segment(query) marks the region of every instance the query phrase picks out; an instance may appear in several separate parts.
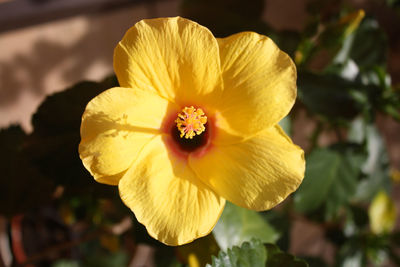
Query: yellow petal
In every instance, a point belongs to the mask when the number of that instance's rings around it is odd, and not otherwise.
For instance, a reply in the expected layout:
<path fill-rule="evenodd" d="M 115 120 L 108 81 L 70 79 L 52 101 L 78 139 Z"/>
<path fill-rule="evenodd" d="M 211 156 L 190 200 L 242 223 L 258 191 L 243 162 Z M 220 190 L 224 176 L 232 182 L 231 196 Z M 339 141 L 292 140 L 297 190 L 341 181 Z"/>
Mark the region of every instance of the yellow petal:
<path fill-rule="evenodd" d="M 223 101 L 219 107 L 220 111 L 219 118 L 217 116 L 217 126 L 227 132 L 239 136 L 250 136 L 276 124 L 291 110 L 296 98 L 296 69 L 294 64 L 288 55 L 280 50 L 268 37 L 252 32 L 246 32 L 233 35 L 223 39 L 218 39 L 220 49 L 221 65 L 224 83 Z M 224 143 L 223 138 L 220 138 L 219 143 Z"/>
<path fill-rule="evenodd" d="M 247 208 L 257 210 L 265 210 L 273 207 L 282 201 L 291 193 L 297 189 L 303 179 L 305 167 L 304 153 L 298 146 L 294 145 L 279 126 L 275 126 L 244 142 L 233 145 L 221 146 L 216 146 L 212 148 L 203 157 L 189 156 L 189 163 L 199 178 L 209 185 L 218 194 L 237 205 Z"/>
<path fill-rule="evenodd" d="M 168 245 L 181 245 L 192 241 L 197 238 L 207 235 L 214 227 L 224 207 L 225 200 L 217 195 L 208 187 L 195 177 L 194 173 L 189 168 L 186 160 L 174 158 L 166 148 L 162 137 L 158 136 L 145 146 L 139 157 L 120 181 L 119 188 L 121 199 L 134 213 L 139 222 L 145 225 L 148 233 L 156 239 Z"/>
<path fill-rule="evenodd" d="M 162 96 L 182 106 L 200 102 L 209 104 L 219 98 L 222 91 L 222 82 L 219 57 L 219 50 L 217 41 L 208 29 L 192 21 L 179 17 L 142 20 L 129 29 L 114 51 L 114 68 L 120 85 L 126 87 L 137 87 L 150 90 L 154 89 Z"/>
<path fill-rule="evenodd" d="M 151 92 L 138 89 L 116 87 L 108 90 L 99 95 L 90 101 L 87 106 L 82 118 L 81 131 L 81 142 L 79 146 L 79 153 L 85 167 L 94 177 L 97 181 L 108 184 L 116 185 L 124 172 L 131 164 L 145 143 L 147 143 L 154 135 L 159 134 L 162 121 L 171 108 L 168 101 Z"/>

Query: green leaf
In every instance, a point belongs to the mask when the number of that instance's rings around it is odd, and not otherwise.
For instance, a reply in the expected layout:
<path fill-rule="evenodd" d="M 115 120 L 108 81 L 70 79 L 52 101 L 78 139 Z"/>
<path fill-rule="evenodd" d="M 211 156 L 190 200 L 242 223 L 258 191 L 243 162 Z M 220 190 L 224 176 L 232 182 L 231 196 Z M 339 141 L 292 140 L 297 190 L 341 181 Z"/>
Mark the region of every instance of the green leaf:
<path fill-rule="evenodd" d="M 80 129 L 81 117 L 87 104 L 92 98 L 109 88 L 107 86 L 111 85 L 108 78 L 104 83 L 88 82 L 81 82 L 63 91 L 54 94 L 47 97 L 43 103 L 39 107 L 37 111 L 32 118 L 32 123 L 35 134 L 46 135 L 64 134 L 71 131 L 76 131 Z"/>
<path fill-rule="evenodd" d="M 80 140 L 80 129 L 81 117 L 88 102 L 94 97 L 105 90 L 109 88 L 117 85 L 115 78 L 111 77 L 100 83 L 92 82 L 81 82 L 63 91 L 52 95 L 46 98 L 34 115 L 32 121 L 34 131 L 29 137 L 29 145 L 25 147 L 25 153 L 29 156 L 31 160 L 45 176 L 50 177 L 54 181 L 67 187 L 66 193 L 73 191 L 77 193 L 90 194 L 94 193 L 103 196 L 114 196 L 115 189 L 114 188 L 96 183 L 83 166 L 77 151 Z"/>
<path fill-rule="evenodd" d="M 369 221 L 368 214 L 364 206 L 359 205 L 350 205 L 347 210 L 345 223 L 343 227 L 343 233 L 346 237 L 350 237 L 355 235 L 365 230 L 367 227 L 369 223 Z"/>
<path fill-rule="evenodd" d="M 383 140 L 377 129 L 374 125 L 366 124 L 362 119 L 358 119 L 353 121 L 349 130 L 348 140 L 360 144 L 365 144 L 368 157 L 361 167 L 362 171 L 365 176 L 359 183 L 353 199 L 359 201 L 369 202 L 379 190 L 383 188 L 389 192 L 391 184 L 389 173 L 389 161 L 385 145 Z"/>
<path fill-rule="evenodd" d="M 348 37 L 358 28 L 360 23 L 363 19 L 365 14 L 363 10 L 360 9 L 345 15 L 333 23 L 326 25 L 326 29 L 322 33 L 319 39 L 322 45 L 322 46 L 330 48 L 333 50 L 339 50 L 341 46 L 346 39 Z"/>
<path fill-rule="evenodd" d="M 387 91 L 391 91 L 391 79 L 390 75 L 386 72 L 385 68 L 377 65 L 372 66 L 367 68 L 363 68 L 362 72 L 360 76 L 360 79 L 363 84 L 369 86 L 376 86 L 381 94 L 384 92 L 387 93 Z"/>
<path fill-rule="evenodd" d="M 309 265 L 303 260 L 299 259 L 292 255 L 287 253 L 282 252 L 276 245 L 270 244 L 266 244 L 265 247 L 267 251 L 267 258 L 266 265 L 264 266 L 271 267 L 278 267 L 282 266 L 289 267 L 306 267 Z"/>
<path fill-rule="evenodd" d="M 314 211 L 324 205 L 326 209 L 325 216 L 330 217 L 334 216 L 341 206 L 348 203 L 348 202 L 355 192 L 357 187 L 357 182 L 359 177 L 361 164 L 365 161 L 365 155 L 358 151 L 358 146 L 344 145 L 339 147 L 325 148 L 316 149 L 307 157 L 306 164 L 306 171 L 304 180 L 300 187 L 297 191 L 294 198 L 295 208 L 297 211 L 306 213 Z"/>
<path fill-rule="evenodd" d="M 291 120 L 289 115 L 285 117 L 280 121 L 279 120 L 279 124 L 287 135 L 290 136 L 291 136 L 292 130 L 292 125 Z"/>
<path fill-rule="evenodd" d="M 218 257 L 213 256 L 212 265 L 205 265 L 208 267 L 263 267 L 265 266 L 270 267 L 279 267 L 283 266 L 288 267 L 307 267 L 308 265 L 306 262 L 291 255 L 283 252 L 275 244 L 267 244 L 263 245 L 259 239 L 253 239 L 249 242 L 244 242 L 241 247 L 234 246 L 233 248 L 227 250 L 227 252 L 221 251 L 218 255 Z"/>
<path fill-rule="evenodd" d="M 355 36 L 354 32 L 353 34 L 351 34 L 344 39 L 342 44 L 341 44 L 340 48 L 338 48 L 332 60 L 332 64 L 342 64 L 346 65 L 348 61 L 354 61 L 350 58 L 350 54 L 354 40 Z"/>
<path fill-rule="evenodd" d="M 179 255 L 179 259 L 181 259 L 190 266 L 204 266 L 212 260 L 212 255 L 217 255 L 219 251 L 219 247 L 213 235 L 209 234 L 207 236 L 197 239 L 190 243 L 182 246 L 177 247 L 177 251 Z"/>
<path fill-rule="evenodd" d="M 350 59 L 342 63 L 336 63 L 332 64 L 325 69 L 324 73 L 328 74 L 337 75 L 342 78 L 349 81 L 353 82 L 358 77 L 359 73 L 359 68 L 354 61 Z"/>
<path fill-rule="evenodd" d="M 310 256 L 302 256 L 302 259 L 307 263 L 309 267 L 327 267 L 329 266 L 322 258 Z"/>
<path fill-rule="evenodd" d="M 264 267 L 267 259 L 267 253 L 265 248 L 261 241 L 256 239 L 254 239 L 249 242 L 245 242 L 239 247 L 235 246 L 232 248 L 227 250 L 227 252 L 221 251 L 218 255 L 218 257 L 213 256 L 212 263 L 211 265 L 205 265 L 208 267 L 212 266 L 213 267 Z"/>
<path fill-rule="evenodd" d="M 214 236 L 220 248 L 224 250 L 235 245 L 239 245 L 245 241 L 249 241 L 253 238 L 257 238 L 266 243 L 273 243 L 279 238 L 279 234 L 275 230 L 267 221 L 263 219 L 262 215 L 254 211 L 239 207 L 231 203 L 227 202 L 224 210 L 218 222 L 213 231 Z"/>
<path fill-rule="evenodd" d="M 361 9 L 344 15 L 339 18 L 333 19 L 330 23 L 326 23 L 327 19 L 323 19 L 323 23 L 316 17 L 312 20 L 308 28 L 311 26 L 312 31 L 315 34 L 309 35 L 307 28 L 304 35 L 308 36 L 302 40 L 295 55 L 295 60 L 298 65 L 303 65 L 312 59 L 317 59 L 318 63 L 318 56 L 321 55 L 327 65 L 330 62 L 339 63 L 343 63 L 348 60 L 351 47 L 354 37 L 354 33 L 357 29 L 362 19 L 364 18 L 365 12 Z M 318 10 L 319 16 L 321 16 L 320 10 Z M 322 7 L 322 9 L 327 9 L 327 7 Z"/>
<path fill-rule="evenodd" d="M 290 246 L 290 232 L 292 220 L 288 214 L 287 215 L 288 210 L 284 208 L 285 209 L 274 209 L 265 211 L 260 213 L 263 217 L 279 234 L 279 238 L 274 243 L 282 249 L 284 250 L 288 250 Z"/>
<path fill-rule="evenodd" d="M 334 266 L 362 266 L 363 256 L 359 242 L 359 240 L 355 238 L 351 238 L 353 239 L 349 239 L 346 243 L 341 246 L 336 260 L 338 261 L 336 265 Z"/>
<path fill-rule="evenodd" d="M 360 66 L 367 66 L 378 65 L 385 66 L 386 62 L 387 52 L 387 42 L 386 37 L 383 31 L 379 26 L 378 22 L 371 18 L 365 18 L 360 25 L 355 35 L 354 39 L 350 53 L 350 57 Z"/>
<path fill-rule="evenodd" d="M 345 79 L 337 75 L 325 74 L 319 74 L 308 72 L 300 72 L 298 80 L 298 94 L 299 98 L 306 106 L 312 112 L 327 118 L 330 119 L 351 119 L 361 112 L 362 108 L 353 97 L 352 91 L 359 91 L 362 85 Z"/>
<path fill-rule="evenodd" d="M 36 167 L 27 158 L 27 154 L 23 152 L 27 137 L 20 127 L 16 126 L 12 126 L 7 129 L 0 130 L 0 146 L 2 150 L 0 157 L 0 213 L 9 216 L 29 210 L 49 201 L 54 188 L 53 182 L 42 175 Z"/>
<path fill-rule="evenodd" d="M 358 267 L 364 266 L 363 261 L 364 260 L 363 257 L 362 253 L 359 251 L 355 252 L 357 253 L 348 253 L 344 255 L 341 259 L 341 263 L 339 266 L 347 267 L 351 267 L 353 266 Z"/>
<path fill-rule="evenodd" d="M 336 258 L 336 262 L 335 266 L 389 266 L 387 261 L 392 249 L 392 245 L 390 243 L 390 236 L 386 235 L 376 235 L 366 234 L 361 233 L 350 238 L 340 247 Z M 396 259 L 392 257 L 392 260 L 398 260 Z"/>
<path fill-rule="evenodd" d="M 359 76 L 359 79 L 364 86 L 365 91 L 364 94 L 368 101 L 368 105 L 375 110 L 380 110 L 391 116 L 397 120 L 400 120 L 400 91 L 395 89 L 391 87 L 391 79 L 390 74 L 386 71 L 384 67 L 375 65 L 367 68 L 363 68 Z"/>

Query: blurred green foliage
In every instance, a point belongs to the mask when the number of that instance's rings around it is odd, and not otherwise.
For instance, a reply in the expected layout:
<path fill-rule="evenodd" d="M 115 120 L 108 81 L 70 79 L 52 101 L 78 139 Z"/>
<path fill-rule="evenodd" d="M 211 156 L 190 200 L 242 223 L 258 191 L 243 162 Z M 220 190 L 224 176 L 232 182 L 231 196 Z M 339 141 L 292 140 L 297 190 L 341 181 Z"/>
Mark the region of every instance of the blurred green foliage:
<path fill-rule="evenodd" d="M 382 266 L 389 262 L 400 265 L 400 258 L 396 253 L 400 246 L 400 231 L 384 225 L 393 225 L 395 218 L 390 197 L 392 186 L 389 176 L 390 166 L 384 141 L 376 126 L 376 115 L 381 113 L 400 121 L 400 90 L 395 88 L 387 71 L 388 39 L 376 19 L 360 10 L 353 10 L 337 1 L 308 1 L 308 22 L 303 31 L 275 31 L 261 19 L 265 1 L 257 0 L 247 3 L 237 0 L 184 0 L 182 4 L 183 16 L 190 18 L 211 29 L 218 38 L 242 31 L 254 31 L 269 36 L 294 59 L 298 69 L 298 100 L 292 113 L 280 123 L 289 135 L 299 130 L 293 125 L 300 111 L 305 111 L 309 120 L 315 124 L 315 130 L 308 137 L 309 145 L 306 149 L 306 172 L 304 181 L 294 195 L 278 207 L 270 211 L 259 213 L 241 208 L 228 203 L 213 233 L 190 244 L 176 248 L 168 247 L 151 238 L 120 200 L 116 188 L 96 183 L 83 167 L 77 151 L 81 116 L 88 101 L 101 92 L 118 84 L 114 75 L 101 82 L 83 82 L 48 97 L 41 105 L 32 119 L 33 132 L 27 135 L 18 125 L 0 130 L 0 144 L 2 148 L 0 171 L 0 214 L 7 216 L 11 221 L 18 215 L 46 210 L 47 221 L 61 223 L 67 237 L 63 242 L 64 246 L 51 253 L 28 255 L 28 260 L 39 266 L 68 267 L 83 266 L 126 266 L 140 243 L 153 248 L 155 266 L 203 266 L 207 263 L 212 266 Z M 290 232 L 294 223 L 300 219 L 313 223 L 323 229 L 325 240 L 334 246 L 333 261 L 328 264 L 326 258 L 304 255 L 296 255 L 305 259 L 308 263 L 282 251 L 288 251 L 293 241 Z M 387 197 L 385 205 L 391 208 L 384 221 L 373 217 L 383 213 L 368 211 L 373 199 L 384 191 Z M 318 141 L 328 130 L 336 134 L 329 145 L 320 145 Z M 123 231 L 111 231 L 112 227 L 121 224 L 127 217 L 132 224 Z M 399 1 L 387 0 L 385 5 L 398 11 Z M 371 230 L 370 224 L 373 220 L 375 229 L 386 229 L 382 231 Z M 41 238 L 33 232 L 33 238 Z M 44 247 L 53 245 L 44 242 Z M 49 235 L 54 231 L 50 226 Z"/>

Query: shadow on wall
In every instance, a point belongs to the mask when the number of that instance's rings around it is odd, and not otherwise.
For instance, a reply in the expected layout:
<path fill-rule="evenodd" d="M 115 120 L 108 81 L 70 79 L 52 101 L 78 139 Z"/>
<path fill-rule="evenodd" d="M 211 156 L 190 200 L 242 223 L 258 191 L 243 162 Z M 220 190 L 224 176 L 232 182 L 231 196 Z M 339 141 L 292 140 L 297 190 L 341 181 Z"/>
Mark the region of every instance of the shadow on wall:
<path fill-rule="evenodd" d="M 119 9 L 114 12 L 101 15 L 95 14 L 87 17 L 86 23 L 81 23 L 80 26 L 86 28 L 83 35 L 76 42 L 67 44 L 62 41 L 58 42 L 54 37 L 49 39 L 39 39 L 29 48 L 30 52 L 24 51 L 17 54 L 11 59 L 7 61 L 0 61 L 0 106 L 7 107 L 13 105 L 24 91 L 29 91 L 32 95 L 41 96 L 49 92 L 53 92 L 63 88 L 48 88 L 49 84 L 48 79 L 49 74 L 56 72 L 61 72 L 57 77 L 66 84 L 70 85 L 87 77 L 88 71 L 96 65 L 99 65 L 112 72 L 112 64 L 113 50 L 116 44 L 122 37 L 126 30 L 136 22 L 145 17 L 157 17 L 160 15 L 158 10 L 155 6 L 155 0 L 149 3 L 139 5 L 132 8 Z M 169 12 L 168 10 L 162 9 L 161 13 Z M 70 38 L 76 38 L 76 34 Z M 167 3 L 173 1 L 162 1 Z M 51 84 L 57 84 L 55 81 Z M 38 27 L 38 34 L 40 27 Z M 82 32 L 80 27 L 79 31 Z"/>

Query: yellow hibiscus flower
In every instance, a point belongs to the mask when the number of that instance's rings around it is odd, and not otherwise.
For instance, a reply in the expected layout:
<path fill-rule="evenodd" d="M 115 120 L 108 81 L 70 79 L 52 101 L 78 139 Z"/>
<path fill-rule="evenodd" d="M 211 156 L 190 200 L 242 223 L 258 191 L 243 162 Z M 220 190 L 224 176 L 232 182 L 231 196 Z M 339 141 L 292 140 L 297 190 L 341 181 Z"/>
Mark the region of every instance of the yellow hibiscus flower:
<path fill-rule="evenodd" d="M 145 227 L 151 236 L 168 245 L 180 245 L 209 234 L 220 216 L 226 199 L 240 206 L 259 211 L 270 209 L 282 201 L 300 185 L 304 175 L 305 164 L 303 151 L 291 141 L 277 124 L 290 110 L 296 99 L 296 68 L 289 56 L 280 50 L 271 39 L 253 32 L 244 32 L 221 39 L 216 39 L 208 29 L 192 21 L 180 17 L 143 20 L 129 29 L 114 51 L 114 67 L 120 86 L 107 90 L 90 101 L 87 106 L 82 118 L 79 152 L 84 165 L 97 182 L 118 186 L 121 198 Z"/>

